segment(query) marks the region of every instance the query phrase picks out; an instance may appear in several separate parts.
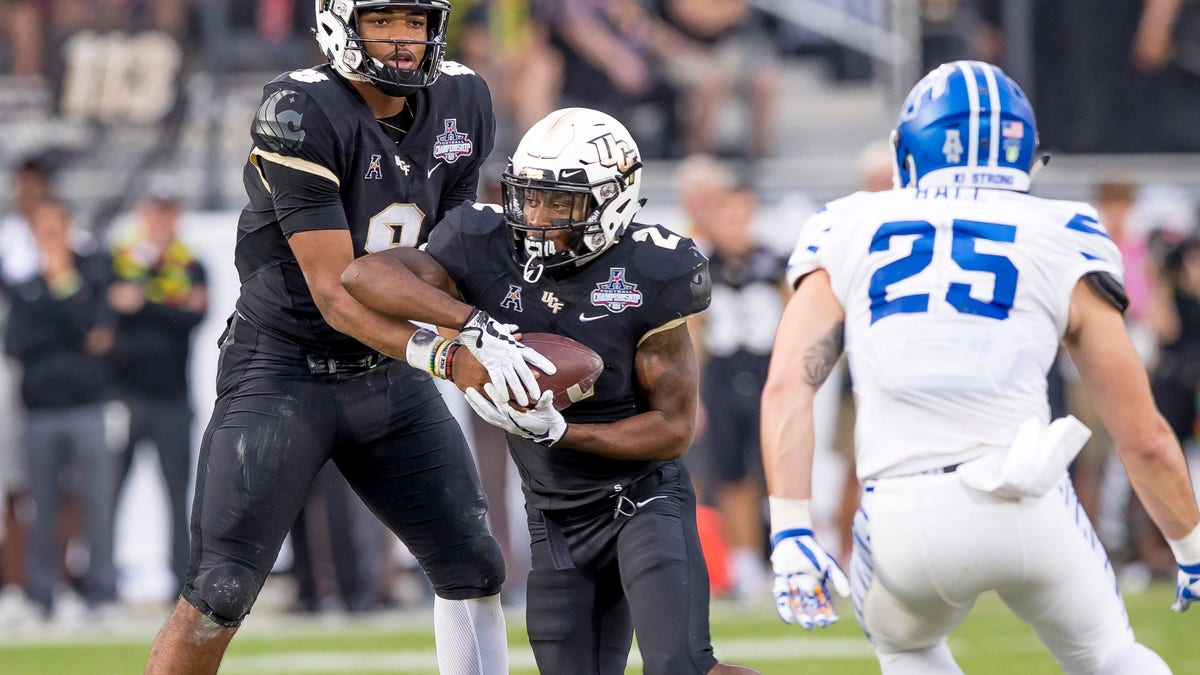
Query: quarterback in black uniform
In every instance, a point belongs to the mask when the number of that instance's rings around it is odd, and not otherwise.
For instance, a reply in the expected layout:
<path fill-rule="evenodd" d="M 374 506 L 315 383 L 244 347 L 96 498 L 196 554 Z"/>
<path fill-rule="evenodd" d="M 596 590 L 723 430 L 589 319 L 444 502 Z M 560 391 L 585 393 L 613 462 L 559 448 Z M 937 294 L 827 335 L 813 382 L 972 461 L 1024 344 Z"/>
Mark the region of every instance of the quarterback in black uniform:
<path fill-rule="evenodd" d="M 454 371 L 461 386 L 488 384 L 524 403 L 540 393 L 525 359 L 537 364 L 545 359 L 516 343 L 506 329 L 484 315 L 476 315 L 453 346 L 426 329 L 380 315 L 354 301 L 340 285 L 340 275 L 355 257 L 394 246 L 418 246 L 447 210 L 475 196 L 480 166 L 493 147 L 494 121 L 489 92 L 482 79 L 461 65 L 442 61 L 449 1 L 317 0 L 316 37 L 330 64 L 283 74 L 267 85 L 251 129 L 253 144 L 243 178 L 250 200 L 240 219 L 235 259 L 242 286 L 235 312 L 221 341 L 216 406 L 202 442 L 192 520 L 192 551 L 182 597 L 151 651 L 147 673 L 215 673 L 227 643 L 253 604 L 317 472 L 331 458 L 366 504 L 407 544 L 434 585 L 439 670 L 467 675 L 507 672 L 505 629 L 498 594 L 505 574 L 499 549 L 485 524 L 486 505 L 467 443 L 428 374 L 445 377 L 451 354 L 459 352 Z"/>
<path fill-rule="evenodd" d="M 554 112 L 526 132 L 503 179 L 504 207 L 470 204 L 455 209 L 435 228 L 425 251 L 388 252 L 359 259 L 348 268 L 342 282 L 357 300 L 385 315 L 415 319 L 450 328 L 481 309 L 524 332 L 552 332 L 582 341 L 600 354 L 606 364 L 591 396 L 558 413 L 547 390 L 532 408 L 514 409 L 491 384 L 466 390 L 469 403 L 481 417 L 509 432 L 509 446 L 522 478 L 531 535 L 532 567 L 528 583 L 528 633 L 540 671 L 547 674 L 612 675 L 624 672 L 635 630 L 647 674 L 754 672 L 716 662 L 708 633 L 709 584 L 695 523 L 695 497 L 687 473 L 677 461 L 691 442 L 697 403 L 697 366 L 685 322 L 709 303 L 707 261 L 690 240 L 658 227 L 630 223 L 640 206 L 641 163 L 634 140 L 617 120 L 593 110 L 570 108 Z"/>

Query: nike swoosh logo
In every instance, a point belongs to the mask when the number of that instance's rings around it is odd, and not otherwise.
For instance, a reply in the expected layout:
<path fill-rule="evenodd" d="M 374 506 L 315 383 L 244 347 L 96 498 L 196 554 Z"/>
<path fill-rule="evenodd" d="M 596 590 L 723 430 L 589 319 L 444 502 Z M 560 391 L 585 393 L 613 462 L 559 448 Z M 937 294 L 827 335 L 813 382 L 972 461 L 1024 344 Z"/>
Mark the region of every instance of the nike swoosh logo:
<path fill-rule="evenodd" d="M 666 498 L 668 495 L 660 495 L 651 497 L 641 501 L 635 503 L 636 508 L 642 508 L 647 504 L 653 501 L 660 499 Z"/>
<path fill-rule="evenodd" d="M 431 177 L 432 175 L 442 164 L 440 162 L 436 164 L 433 167 L 427 171 L 427 178 Z"/>
<path fill-rule="evenodd" d="M 588 322 L 598 320 L 610 316 L 610 314 L 604 314 L 592 316 L 589 316 L 583 313 L 579 314 L 579 320 L 582 322 Z"/>

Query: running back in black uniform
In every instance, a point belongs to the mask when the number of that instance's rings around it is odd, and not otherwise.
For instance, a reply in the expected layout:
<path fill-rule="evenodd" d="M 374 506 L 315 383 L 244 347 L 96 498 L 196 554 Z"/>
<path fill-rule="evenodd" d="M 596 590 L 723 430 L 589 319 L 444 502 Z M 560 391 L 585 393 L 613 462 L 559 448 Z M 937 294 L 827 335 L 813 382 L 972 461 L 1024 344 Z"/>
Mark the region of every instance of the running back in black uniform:
<path fill-rule="evenodd" d="M 632 225 L 605 253 L 574 273 L 563 276 L 545 276 L 534 285 L 522 280 L 522 269 L 511 259 L 508 229 L 503 216 L 492 207 L 476 204 L 457 208 L 438 226 L 425 250 L 446 269 L 465 301 L 483 309 L 500 322 L 517 324 L 522 333 L 549 332 L 570 337 L 594 349 L 606 363 L 592 395 L 562 412 L 568 423 L 609 423 L 647 410 L 633 367 L 637 347 L 649 335 L 676 327 L 707 307 L 709 300 L 707 261 L 690 240 L 658 226 Z M 660 467 L 661 461 L 614 459 L 557 445 L 550 447 L 510 435 L 514 459 L 522 477 L 528 506 L 548 512 L 614 509 L 622 492 Z"/>
<path fill-rule="evenodd" d="M 660 227 L 631 223 L 640 205 L 640 163 L 632 137 L 618 121 L 598 111 L 575 108 L 553 111 L 526 133 L 502 179 L 504 207 L 476 204 L 457 207 L 435 228 L 424 251 L 397 249 L 355 260 L 342 278 L 352 297 L 390 317 L 428 320 L 447 327 L 471 313 L 485 312 L 501 323 L 516 324 L 518 332 L 551 332 L 574 338 L 598 352 L 606 364 L 592 395 L 557 413 L 546 391 L 531 409 L 517 410 L 491 391 L 486 398 L 468 386 L 467 401 L 483 419 L 508 431 L 509 448 L 522 476 L 530 531 L 532 567 L 527 588 L 527 628 L 539 670 L 548 675 L 615 675 L 624 673 L 635 630 L 646 673 L 653 675 L 755 672 L 716 662 L 708 633 L 709 583 L 695 522 L 695 497 L 688 474 L 678 460 L 692 439 L 697 407 L 698 372 L 686 320 L 706 308 L 711 297 L 707 261 L 690 240 Z"/>
<path fill-rule="evenodd" d="M 623 673 L 635 626 L 648 673 L 706 673 L 715 663 L 708 631 L 708 577 L 695 527 L 695 499 L 688 474 L 677 460 L 617 460 L 556 443 L 552 448 L 509 433 L 509 448 L 522 478 L 531 535 L 532 569 L 528 582 L 527 629 L 542 673 Z M 450 275 L 465 301 L 526 332 L 552 332 L 578 340 L 595 350 L 606 363 L 593 395 L 562 411 L 569 424 L 611 423 L 649 410 L 634 369 L 637 349 L 649 335 L 679 327 L 709 304 L 707 261 L 691 241 L 661 227 L 632 224 L 606 252 L 568 275 L 544 275 L 535 285 L 524 281 L 521 267 L 509 256 L 509 232 L 502 214 L 476 204 L 455 209 L 435 230 L 426 250 Z"/>
<path fill-rule="evenodd" d="M 503 562 L 485 523 L 486 505 L 466 441 L 428 374 L 385 356 L 332 327 L 321 313 L 289 242 L 291 235 L 311 230 L 349 230 L 355 256 L 396 246 L 418 246 L 445 211 L 475 195 L 479 168 L 493 146 L 494 122 L 489 93 L 483 80 L 462 65 L 446 62 L 436 82 L 407 96 L 411 120 L 377 121 L 359 93 L 333 67 L 322 66 L 285 73 L 267 85 L 251 131 L 254 143 L 243 177 L 250 200 L 241 217 L 235 259 L 242 285 L 236 311 L 221 341 L 217 404 L 203 441 L 192 524 L 193 550 L 183 598 L 222 626 L 237 626 L 248 612 L 318 471 L 331 458 L 365 502 L 413 551 L 440 597 L 452 600 L 496 595 L 503 580 Z"/>

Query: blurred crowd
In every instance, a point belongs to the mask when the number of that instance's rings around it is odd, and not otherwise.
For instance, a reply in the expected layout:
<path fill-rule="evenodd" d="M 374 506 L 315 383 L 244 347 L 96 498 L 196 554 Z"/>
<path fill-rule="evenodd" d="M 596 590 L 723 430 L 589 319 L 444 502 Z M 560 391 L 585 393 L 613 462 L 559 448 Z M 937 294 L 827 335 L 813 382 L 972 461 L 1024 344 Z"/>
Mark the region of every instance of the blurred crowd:
<path fill-rule="evenodd" d="M 699 520 L 715 594 L 749 603 L 767 599 L 765 493 L 758 447 L 758 404 L 777 322 L 787 296 L 782 273 L 798 227 L 816 206 L 803 194 L 769 202 L 757 190 L 747 166 L 777 152 L 782 68 L 789 57 L 818 57 L 840 78 L 870 78 L 872 61 L 747 0 L 455 0 L 448 40 L 451 55 L 482 73 L 494 94 L 501 133 L 492 161 L 502 163 L 520 132 L 554 108 L 572 104 L 602 109 L 627 123 L 647 157 L 676 159 L 674 202 L 652 206 L 654 215 L 701 243 L 713 264 L 712 306 L 691 328 L 703 364 L 701 432 L 688 458 L 702 504 Z M 85 613 L 101 618 L 121 605 L 121 571 L 114 560 L 115 514 L 137 450 L 154 449 L 169 512 L 169 567 L 178 585 L 188 556 L 187 521 L 195 454 L 188 371 L 192 336 L 208 311 L 207 274 L 233 274 L 233 268 L 206 270 L 179 231 L 181 197 L 168 186 L 149 184 L 130 201 L 132 216 L 117 227 L 87 227 L 55 176 L 65 160 L 22 159 L 13 168 L 0 227 L 0 465 L 0 634 L 15 622 Z M 311 0 L 0 0 L 0 72 L 19 87 L 37 81 L 57 91 L 57 114 L 104 121 L 160 122 L 174 106 L 183 72 L 292 69 L 321 61 L 311 37 Z M 1200 127 L 1171 120 L 1200 110 L 1200 12 L 1180 0 L 1114 2 L 1123 20 L 1100 15 L 1084 0 L 1034 2 L 1032 88 L 1048 146 L 1081 152 L 1200 150 Z M 1093 184 L 1090 198 L 1124 257 L 1131 306 L 1127 318 L 1164 413 L 1189 454 L 1197 455 L 1200 368 L 1200 243 L 1195 196 L 1114 172 Z M 334 470 L 326 470 L 291 534 L 295 611 L 370 611 L 395 605 L 405 567 L 396 543 Z M 1132 494 L 1069 361 L 1064 356 L 1051 373 L 1053 414 L 1074 413 L 1097 433 L 1071 469 L 1082 502 L 1127 581 L 1175 573 L 1170 552 Z M 973 56 L 1001 63 L 1013 37 L 1003 2 L 921 1 L 923 63 Z M 817 519 L 846 561 L 859 487 L 853 464 L 853 402 L 845 382 L 831 377 L 821 493 L 834 495 Z M 509 565 L 507 599 L 519 601 L 526 554 L 507 513 L 515 492 L 500 438 L 491 427 L 468 422 L 491 503 L 490 518 Z M 884 143 L 860 149 L 860 190 L 889 189 L 892 155 Z M 139 68 L 112 76 L 140 87 L 97 93 L 105 62 Z M 880 3 L 829 0 L 827 4 L 875 21 Z M 1078 75 L 1089 70 L 1114 75 L 1103 84 Z M 1070 41 L 1048 31 L 1084 25 Z M 418 602 L 432 597 L 416 579 Z"/>

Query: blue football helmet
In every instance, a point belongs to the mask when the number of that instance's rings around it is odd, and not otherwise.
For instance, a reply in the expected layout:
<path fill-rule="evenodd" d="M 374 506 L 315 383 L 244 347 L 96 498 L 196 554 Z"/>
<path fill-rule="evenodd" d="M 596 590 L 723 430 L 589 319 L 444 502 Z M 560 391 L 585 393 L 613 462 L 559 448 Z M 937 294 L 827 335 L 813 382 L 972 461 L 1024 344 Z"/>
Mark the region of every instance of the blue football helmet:
<path fill-rule="evenodd" d="M 1036 121 L 1031 105 L 1021 88 L 998 67 L 984 62 L 964 60 L 943 64 L 919 81 L 906 98 L 892 140 L 895 151 L 895 187 L 977 187 L 1028 191 L 1032 177 L 1047 158 L 1037 159 L 1038 139 Z"/>

